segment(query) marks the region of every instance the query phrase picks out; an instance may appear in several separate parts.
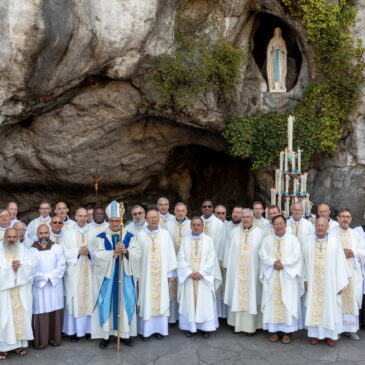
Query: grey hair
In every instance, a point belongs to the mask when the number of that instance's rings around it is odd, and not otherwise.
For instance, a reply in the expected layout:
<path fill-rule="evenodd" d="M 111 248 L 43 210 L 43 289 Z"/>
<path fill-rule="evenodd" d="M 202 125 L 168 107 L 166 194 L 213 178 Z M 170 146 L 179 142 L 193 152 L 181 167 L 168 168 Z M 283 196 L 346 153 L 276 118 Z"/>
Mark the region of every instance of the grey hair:
<path fill-rule="evenodd" d="M 224 205 L 220 204 L 218 205 L 214 208 L 214 212 L 217 208 L 223 208 L 227 211 L 226 207 Z"/>
<path fill-rule="evenodd" d="M 249 213 L 251 217 L 252 216 L 253 217 L 254 215 L 253 210 L 249 208 L 246 208 L 242 209 L 241 215 L 242 217 L 243 213 Z"/>
<path fill-rule="evenodd" d="M 145 212 L 145 210 L 142 206 L 137 204 L 137 205 L 132 206 L 131 210 L 132 214 L 134 210 L 138 208 L 140 208 L 144 211 L 142 212 Z"/>
<path fill-rule="evenodd" d="M 165 201 L 169 202 L 169 200 L 165 197 L 161 197 L 157 200 L 157 204 L 161 202 L 161 201 Z"/>
<path fill-rule="evenodd" d="M 177 204 L 176 202 L 175 208 L 179 206 L 185 206 L 183 207 L 187 208 L 187 205 L 183 202 L 178 202 Z"/>

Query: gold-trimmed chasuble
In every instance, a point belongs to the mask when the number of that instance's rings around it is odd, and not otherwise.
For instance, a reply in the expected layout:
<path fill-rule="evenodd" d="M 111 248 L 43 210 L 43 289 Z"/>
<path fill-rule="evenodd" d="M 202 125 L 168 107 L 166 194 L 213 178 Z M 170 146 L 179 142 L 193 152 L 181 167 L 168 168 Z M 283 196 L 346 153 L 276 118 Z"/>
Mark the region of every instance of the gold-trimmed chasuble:
<path fill-rule="evenodd" d="M 202 243 L 202 238 L 198 238 L 200 239 L 192 239 L 192 244 L 190 258 L 190 264 L 193 273 L 196 273 L 200 271 L 201 256 L 202 246 L 201 241 Z M 194 292 L 194 301 L 195 307 L 196 309 L 197 298 L 198 294 L 199 280 L 193 280 Z"/>
<path fill-rule="evenodd" d="M 315 250 L 313 262 L 312 273 L 312 298 L 311 305 L 310 322 L 309 326 L 323 326 L 323 317 L 325 294 L 325 277 L 327 257 L 327 240 L 323 241 L 318 241 L 318 239 L 315 243 Z"/>
<path fill-rule="evenodd" d="M 161 256 L 160 243 L 158 237 L 158 233 L 154 234 L 148 234 L 149 241 L 148 239 L 149 248 L 150 266 L 151 288 L 151 316 L 160 316 L 161 288 Z"/>
<path fill-rule="evenodd" d="M 282 287 L 280 277 L 280 270 L 274 270 L 274 284 L 272 298 L 272 309 L 273 307 L 272 316 L 272 323 L 285 323 L 285 306 L 282 299 Z M 275 260 L 283 260 L 284 256 L 284 240 L 275 239 L 274 242 L 273 249 L 271 255 Z"/>
<path fill-rule="evenodd" d="M 351 277 L 348 278 L 348 283 L 347 287 L 343 290 L 341 294 L 342 300 L 342 313 L 345 314 L 355 315 L 354 308 L 354 292 L 353 279 L 354 275 L 353 258 L 346 258 L 347 264 L 349 269 L 351 273 Z M 341 245 L 343 249 L 348 249 L 352 250 L 352 243 L 350 233 L 349 231 L 343 231 L 339 233 Z"/>
<path fill-rule="evenodd" d="M 250 272 L 250 264 L 249 266 L 250 250 L 251 230 L 241 230 L 240 238 L 239 255 L 239 272 L 238 295 L 239 301 L 238 306 L 238 310 L 248 312 L 249 308 L 249 294 Z"/>

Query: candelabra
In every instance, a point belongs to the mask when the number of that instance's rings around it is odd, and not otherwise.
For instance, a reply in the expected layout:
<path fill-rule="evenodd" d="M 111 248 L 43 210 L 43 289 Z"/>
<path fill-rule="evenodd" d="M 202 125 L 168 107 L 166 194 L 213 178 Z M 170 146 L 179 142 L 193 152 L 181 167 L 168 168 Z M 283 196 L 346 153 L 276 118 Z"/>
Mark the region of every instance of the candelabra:
<path fill-rule="evenodd" d="M 280 210 L 283 210 L 286 217 L 290 217 L 290 206 L 295 202 L 301 202 L 303 209 L 303 214 L 307 217 L 311 216 L 312 203 L 310 200 L 310 195 L 307 191 L 307 181 L 308 173 L 301 170 L 301 159 L 303 151 L 298 148 L 296 152 L 293 149 L 293 127 L 295 120 L 294 116 L 289 115 L 288 120 L 288 125 L 287 129 L 288 135 L 288 145 L 285 150 L 280 152 L 279 168 L 275 170 L 275 188 L 271 188 L 271 204 L 278 206 Z"/>

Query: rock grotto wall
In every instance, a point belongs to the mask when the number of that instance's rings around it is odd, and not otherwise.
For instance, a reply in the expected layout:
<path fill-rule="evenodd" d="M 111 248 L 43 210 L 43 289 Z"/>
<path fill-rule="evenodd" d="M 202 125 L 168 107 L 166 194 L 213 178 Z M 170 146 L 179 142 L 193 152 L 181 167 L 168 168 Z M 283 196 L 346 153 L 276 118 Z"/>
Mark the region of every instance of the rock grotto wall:
<path fill-rule="evenodd" d="M 208 21 L 212 33 L 218 30 L 224 32 L 231 41 L 244 47 L 248 54 L 241 80 L 235 88 L 230 111 L 239 115 L 254 114 L 261 110 L 288 110 L 293 99 L 299 99 L 311 73 L 310 52 L 303 28 L 284 13 L 278 1 L 266 0 L 237 1 L 191 0 L 112 0 L 108 1 L 98 0 L 6 0 L 0 3 L 0 89 L 0 205 L 10 198 L 20 202 L 22 216 L 27 217 L 44 197 L 51 200 L 66 199 L 74 209 L 79 202 L 86 205 L 94 202 L 91 175 L 104 175 L 98 201 L 104 203 L 113 198 L 124 199 L 129 205 L 142 199 L 149 204 L 160 195 L 168 195 L 173 201 L 186 200 L 197 214 L 200 199 L 209 196 L 231 207 L 236 203 L 248 204 L 255 198 L 268 199 L 267 188 L 273 183 L 270 169 L 251 173 L 248 161 L 237 161 L 224 154 L 226 146 L 219 133 L 225 126 L 225 114 L 218 106 L 214 95 L 205 95 L 189 107 L 161 112 L 153 107 L 153 93 L 145 85 L 144 65 L 154 56 L 168 52 L 173 44 L 176 10 L 180 4 L 180 15 L 196 23 Z M 336 209 L 346 204 L 355 210 L 357 222 L 364 207 L 365 132 L 364 111 L 361 106 L 353 116 L 335 159 L 316 158 L 312 171 L 311 189 L 315 204 L 325 199 Z M 268 93 L 260 43 L 265 41 L 271 29 L 261 30 L 268 20 L 286 25 L 288 39 L 293 45 L 289 92 L 276 97 Z M 365 38 L 363 10 L 359 11 L 359 37 Z M 360 0 L 359 9 L 365 4 L 365 0 Z"/>

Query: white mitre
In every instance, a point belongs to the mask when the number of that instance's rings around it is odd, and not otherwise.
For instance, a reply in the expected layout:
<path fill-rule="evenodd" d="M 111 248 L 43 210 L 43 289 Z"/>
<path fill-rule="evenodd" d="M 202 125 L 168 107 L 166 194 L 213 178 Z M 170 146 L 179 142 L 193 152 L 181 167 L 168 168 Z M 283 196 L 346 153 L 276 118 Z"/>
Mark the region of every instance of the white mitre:
<path fill-rule="evenodd" d="M 105 212 L 109 219 L 116 218 L 120 218 L 120 204 L 116 201 L 114 200 L 106 207 Z"/>

